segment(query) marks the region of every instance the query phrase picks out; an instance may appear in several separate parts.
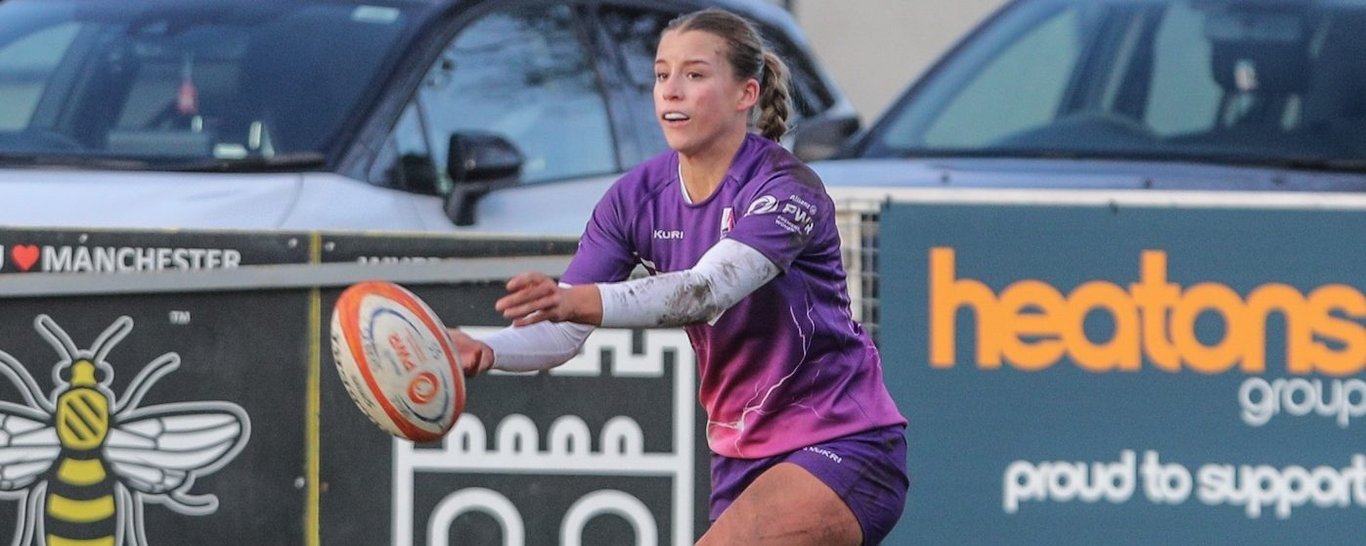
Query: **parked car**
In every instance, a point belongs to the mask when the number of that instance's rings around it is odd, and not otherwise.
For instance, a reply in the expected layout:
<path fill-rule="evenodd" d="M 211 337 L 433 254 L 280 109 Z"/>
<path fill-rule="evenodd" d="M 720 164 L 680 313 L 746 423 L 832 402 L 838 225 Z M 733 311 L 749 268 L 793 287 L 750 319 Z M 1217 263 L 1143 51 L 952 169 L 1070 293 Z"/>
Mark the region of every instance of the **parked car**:
<path fill-rule="evenodd" d="M 831 188 L 954 187 L 1009 188 L 1125 188 L 1129 189 L 1366 192 L 1366 75 L 1360 57 L 1366 50 L 1366 2 L 1337 0 L 1015 0 L 1001 8 L 914 83 L 894 105 L 842 151 L 838 160 L 814 164 Z"/>
<path fill-rule="evenodd" d="M 492 190 L 525 186 L 571 188 L 588 183 L 598 195 L 621 171 L 666 148 L 652 106 L 654 48 L 663 25 L 680 14 L 713 5 L 753 19 L 793 67 L 796 114 L 802 127 L 788 144 L 807 157 L 831 154 L 859 126 L 853 107 L 811 57 L 804 37 L 788 13 L 763 0 L 472 0 L 468 1 L 208 0 L 8 0 L 0 4 L 0 225 L 194 228 L 539 231 L 532 208 L 557 203 L 479 203 Z M 507 213 L 475 214 L 486 207 L 511 206 Z M 589 211 L 576 208 L 577 233 Z"/>

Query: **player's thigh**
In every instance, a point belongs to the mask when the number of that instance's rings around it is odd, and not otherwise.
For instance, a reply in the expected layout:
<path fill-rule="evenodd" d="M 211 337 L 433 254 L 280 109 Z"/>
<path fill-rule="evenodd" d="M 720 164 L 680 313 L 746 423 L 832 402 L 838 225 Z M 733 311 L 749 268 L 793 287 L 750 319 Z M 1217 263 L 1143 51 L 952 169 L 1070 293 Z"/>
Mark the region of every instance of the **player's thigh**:
<path fill-rule="evenodd" d="M 805 469 L 793 463 L 779 463 L 763 473 L 748 486 L 713 524 L 698 544 L 707 546 L 726 545 L 816 545 L 827 546 L 860 544 L 862 540 L 861 527 L 849 507 L 832 489 Z"/>

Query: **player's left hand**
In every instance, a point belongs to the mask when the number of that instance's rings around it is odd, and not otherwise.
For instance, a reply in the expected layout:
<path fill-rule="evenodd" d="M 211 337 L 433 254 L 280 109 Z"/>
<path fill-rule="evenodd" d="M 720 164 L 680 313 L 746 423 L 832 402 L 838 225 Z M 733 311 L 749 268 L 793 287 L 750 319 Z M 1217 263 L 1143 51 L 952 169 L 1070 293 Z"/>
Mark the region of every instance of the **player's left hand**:
<path fill-rule="evenodd" d="M 512 321 L 513 326 L 525 326 L 544 321 L 560 322 L 567 321 L 597 325 L 601 320 L 601 298 L 595 285 L 562 287 L 547 275 L 533 272 L 520 274 L 509 280 L 506 286 L 508 293 L 495 303 L 495 309 Z"/>

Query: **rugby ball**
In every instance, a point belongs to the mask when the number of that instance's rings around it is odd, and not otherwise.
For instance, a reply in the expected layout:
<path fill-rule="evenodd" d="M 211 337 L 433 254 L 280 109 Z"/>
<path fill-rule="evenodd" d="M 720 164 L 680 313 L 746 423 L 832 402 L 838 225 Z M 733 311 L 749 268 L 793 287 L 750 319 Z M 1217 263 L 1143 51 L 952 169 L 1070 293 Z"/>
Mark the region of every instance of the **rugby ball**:
<path fill-rule="evenodd" d="M 435 441 L 450 430 L 464 409 L 465 401 L 464 377 L 455 347 L 439 317 L 419 298 L 399 285 L 383 281 L 365 281 L 350 286 L 342 292 L 334 307 L 331 322 L 331 341 L 334 360 L 346 389 L 359 408 L 383 430 L 395 436 L 416 442 Z"/>

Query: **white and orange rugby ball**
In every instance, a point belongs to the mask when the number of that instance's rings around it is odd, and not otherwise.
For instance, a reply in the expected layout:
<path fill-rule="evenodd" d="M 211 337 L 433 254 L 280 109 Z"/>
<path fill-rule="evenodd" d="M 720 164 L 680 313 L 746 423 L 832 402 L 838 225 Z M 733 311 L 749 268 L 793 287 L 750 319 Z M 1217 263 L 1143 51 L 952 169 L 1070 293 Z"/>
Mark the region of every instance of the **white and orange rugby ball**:
<path fill-rule="evenodd" d="M 331 323 L 331 338 L 334 360 L 347 391 L 363 412 L 382 429 L 395 436 L 417 442 L 435 441 L 449 431 L 463 411 L 465 403 L 464 376 L 454 345 L 438 316 L 419 298 L 399 285 L 384 281 L 365 281 L 350 286 L 342 292 L 334 307 Z"/>

